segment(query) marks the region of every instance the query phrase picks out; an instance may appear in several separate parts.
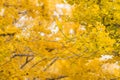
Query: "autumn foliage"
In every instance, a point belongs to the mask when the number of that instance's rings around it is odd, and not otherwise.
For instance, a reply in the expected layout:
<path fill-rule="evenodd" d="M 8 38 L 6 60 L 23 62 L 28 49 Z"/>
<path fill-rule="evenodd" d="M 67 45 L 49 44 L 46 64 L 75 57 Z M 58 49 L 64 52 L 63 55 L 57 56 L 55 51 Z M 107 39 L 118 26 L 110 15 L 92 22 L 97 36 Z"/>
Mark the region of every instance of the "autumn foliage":
<path fill-rule="evenodd" d="M 120 60 L 119 62 L 120 56 L 120 0 L 0 0 L 0 80 L 120 80 Z"/>

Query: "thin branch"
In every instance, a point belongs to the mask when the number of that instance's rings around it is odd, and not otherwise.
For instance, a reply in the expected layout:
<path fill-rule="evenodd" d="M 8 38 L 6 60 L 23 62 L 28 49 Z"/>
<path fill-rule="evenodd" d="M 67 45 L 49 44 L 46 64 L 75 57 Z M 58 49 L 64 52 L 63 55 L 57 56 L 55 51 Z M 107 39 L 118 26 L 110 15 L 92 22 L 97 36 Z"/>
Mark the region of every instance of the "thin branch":
<path fill-rule="evenodd" d="M 0 34 L 0 36 L 4 36 L 2 37 L 9 36 L 14 36 L 16 34 L 14 33 L 3 33 L 5 34 Z"/>
<path fill-rule="evenodd" d="M 26 57 L 26 59 L 25 63 L 21 65 L 20 69 L 24 68 L 26 65 L 27 64 L 34 58 L 34 55 L 32 54 L 16 54 L 16 53 L 12 55 L 11 59 L 17 57 Z M 29 59 L 29 57 L 30 57 L 30 58 Z"/>
<path fill-rule="evenodd" d="M 34 67 L 40 63 L 41 62 L 47 59 L 48 58 L 44 58 L 42 59 L 37 62 L 32 66 L 31 67 L 30 69 Z"/>
<path fill-rule="evenodd" d="M 69 76 L 60 76 L 56 78 L 48 78 L 45 80 L 59 80 L 67 77 Z"/>
<path fill-rule="evenodd" d="M 11 57 L 10 60 L 7 61 L 1 65 L 0 66 L 1 67 L 12 61 Z"/>
<path fill-rule="evenodd" d="M 51 62 L 47 65 L 46 66 L 43 70 L 44 71 L 45 71 L 51 66 L 58 60 L 58 57 L 54 57 L 56 58 L 53 58 Z"/>
<path fill-rule="evenodd" d="M 60 31 L 65 38 L 68 39 L 69 39 L 64 33 L 60 28 Z"/>
<path fill-rule="evenodd" d="M 28 56 L 27 55 L 25 63 L 22 65 L 21 65 L 20 69 L 24 68 L 31 60 L 33 60 L 34 57 L 31 57 L 30 60 Z"/>
<path fill-rule="evenodd" d="M 13 54 L 11 58 L 14 58 L 18 56 L 21 57 L 33 57 L 35 55 L 31 54 Z"/>
<path fill-rule="evenodd" d="M 21 57 L 26 57 L 26 62 L 20 67 L 24 66 L 23 67 L 28 63 L 34 58 L 34 55 L 32 54 L 15 54 L 17 53 L 13 54 L 10 58 L 11 59 L 7 61 L 3 64 L 1 65 L 0 66 L 1 67 L 12 61 L 12 59 L 18 56 Z M 32 57 L 32 58 L 28 60 L 28 57 Z"/>
<path fill-rule="evenodd" d="M 57 80 L 68 77 L 69 76 L 59 76 L 59 77 L 55 79 Z"/>

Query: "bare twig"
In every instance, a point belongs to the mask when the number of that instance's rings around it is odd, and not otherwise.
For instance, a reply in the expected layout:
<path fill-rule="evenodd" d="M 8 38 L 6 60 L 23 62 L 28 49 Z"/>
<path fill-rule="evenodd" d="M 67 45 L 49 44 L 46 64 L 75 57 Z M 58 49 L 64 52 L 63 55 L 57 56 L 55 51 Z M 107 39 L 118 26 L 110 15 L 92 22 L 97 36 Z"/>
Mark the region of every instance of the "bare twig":
<path fill-rule="evenodd" d="M 39 64 L 41 62 L 47 59 L 48 58 L 44 58 L 40 60 L 31 67 L 32 68 Z"/>
<path fill-rule="evenodd" d="M 12 55 L 11 59 L 17 57 L 26 57 L 26 59 L 25 63 L 21 65 L 20 69 L 24 68 L 26 65 L 27 64 L 34 58 L 34 55 L 32 54 L 16 54 L 16 53 Z"/>
<path fill-rule="evenodd" d="M 58 57 L 54 57 L 56 58 L 53 58 L 51 62 L 47 65 L 46 66 L 43 70 L 44 71 L 45 71 L 51 66 L 58 60 Z"/>
<path fill-rule="evenodd" d="M 11 58 L 14 58 L 18 56 L 21 57 L 33 57 L 35 55 L 31 54 L 13 54 Z"/>
<path fill-rule="evenodd" d="M 60 80 L 60 79 L 68 77 L 69 76 L 60 76 L 56 78 L 48 78 L 45 80 Z"/>
<path fill-rule="evenodd" d="M 59 77 L 55 79 L 57 80 L 68 77 L 69 76 L 59 76 Z"/>
<path fill-rule="evenodd" d="M 68 39 L 69 39 L 64 33 L 60 28 L 60 31 L 65 38 Z"/>
<path fill-rule="evenodd" d="M 18 56 L 19 57 L 26 57 L 26 61 L 21 67 L 21 69 L 34 58 L 34 55 L 32 54 L 15 54 L 17 53 L 13 54 L 10 58 L 10 60 L 6 61 L 4 64 L 0 65 L 0 67 L 1 67 L 12 61 L 12 59 Z M 29 59 L 27 58 L 32 57 Z"/>
<path fill-rule="evenodd" d="M 31 57 L 30 60 L 28 56 L 27 55 L 25 63 L 22 65 L 21 65 L 20 69 L 24 68 L 26 64 L 27 64 L 35 57 Z"/>
<path fill-rule="evenodd" d="M 5 33 L 7 34 L 4 33 L 2 34 L 0 34 L 0 36 L 4 36 L 2 37 L 9 36 L 14 36 L 16 34 L 14 33 Z"/>
<path fill-rule="evenodd" d="M 7 61 L 1 65 L 0 66 L 1 67 L 12 61 L 12 59 L 11 59 Z"/>

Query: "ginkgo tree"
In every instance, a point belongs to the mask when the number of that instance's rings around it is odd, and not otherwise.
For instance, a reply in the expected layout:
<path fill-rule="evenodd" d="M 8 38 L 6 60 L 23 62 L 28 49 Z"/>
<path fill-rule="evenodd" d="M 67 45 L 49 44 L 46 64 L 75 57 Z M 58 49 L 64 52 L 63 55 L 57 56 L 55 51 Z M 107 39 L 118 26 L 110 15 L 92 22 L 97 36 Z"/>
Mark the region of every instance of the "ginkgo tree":
<path fill-rule="evenodd" d="M 0 80 L 89 80 L 102 80 L 106 79 L 111 80 L 119 80 L 120 76 L 119 56 L 120 52 L 120 47 L 119 43 L 120 39 L 119 15 L 119 0 L 53 0 L 55 1 L 49 0 L 13 0 L 1 0 L 0 7 L 0 48 Z"/>

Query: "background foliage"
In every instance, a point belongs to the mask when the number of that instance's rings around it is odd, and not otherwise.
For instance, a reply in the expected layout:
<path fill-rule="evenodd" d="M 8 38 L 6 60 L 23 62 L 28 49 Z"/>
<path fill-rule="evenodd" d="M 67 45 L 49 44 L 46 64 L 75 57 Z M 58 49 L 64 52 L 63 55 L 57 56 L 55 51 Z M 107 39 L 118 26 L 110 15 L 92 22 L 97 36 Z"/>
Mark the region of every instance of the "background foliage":
<path fill-rule="evenodd" d="M 0 79 L 3 80 L 120 80 L 120 68 L 119 64 L 120 64 L 119 60 L 120 52 L 120 16 L 119 11 L 120 13 L 120 0 L 53 0 L 24 0 L 0 0 Z"/>

